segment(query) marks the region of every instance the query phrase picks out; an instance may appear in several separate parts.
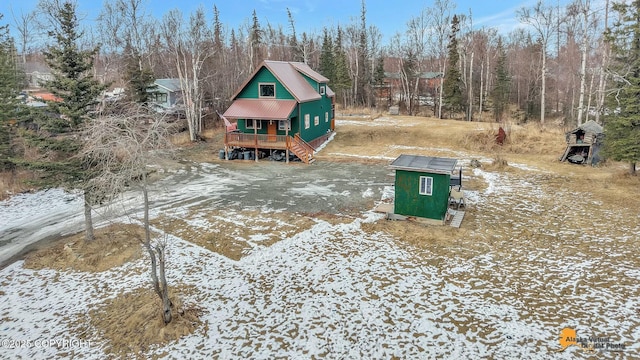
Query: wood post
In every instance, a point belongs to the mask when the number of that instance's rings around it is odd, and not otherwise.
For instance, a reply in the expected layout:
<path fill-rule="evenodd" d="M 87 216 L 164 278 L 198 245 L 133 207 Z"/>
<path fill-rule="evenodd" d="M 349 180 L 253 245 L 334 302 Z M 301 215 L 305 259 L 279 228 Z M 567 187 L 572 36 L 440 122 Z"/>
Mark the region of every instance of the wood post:
<path fill-rule="evenodd" d="M 285 123 L 285 143 L 286 151 L 285 149 L 286 162 L 288 165 L 289 161 L 289 150 L 290 144 L 288 130 L 289 124 Z M 287 122 L 289 121 L 288 119 Z"/>
<path fill-rule="evenodd" d="M 255 161 L 258 162 L 258 149 L 257 130 L 257 121 L 260 121 L 256 119 L 253 119 L 254 135 L 255 149 L 254 158 L 255 156 Z"/>

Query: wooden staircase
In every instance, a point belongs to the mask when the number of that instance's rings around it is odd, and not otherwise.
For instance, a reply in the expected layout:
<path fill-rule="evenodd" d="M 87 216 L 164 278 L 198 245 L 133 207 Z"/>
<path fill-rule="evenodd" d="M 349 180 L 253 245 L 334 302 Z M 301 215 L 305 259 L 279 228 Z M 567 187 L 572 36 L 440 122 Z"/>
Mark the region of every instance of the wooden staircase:
<path fill-rule="evenodd" d="M 303 161 L 304 163 L 309 164 L 313 163 L 316 160 L 313 156 L 315 149 L 310 145 L 302 139 L 300 138 L 299 134 L 295 134 L 294 138 L 290 138 L 287 145 L 290 151 L 294 153 L 297 157 Z"/>

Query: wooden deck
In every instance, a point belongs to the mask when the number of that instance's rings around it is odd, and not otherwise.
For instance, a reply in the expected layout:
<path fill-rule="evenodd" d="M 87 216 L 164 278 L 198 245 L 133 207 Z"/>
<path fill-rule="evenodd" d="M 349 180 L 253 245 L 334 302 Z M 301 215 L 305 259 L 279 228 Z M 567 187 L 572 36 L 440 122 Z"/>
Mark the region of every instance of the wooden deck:
<path fill-rule="evenodd" d="M 314 157 L 315 149 L 297 134 L 293 136 L 264 134 L 251 134 L 235 132 L 226 132 L 224 136 L 225 152 L 230 148 L 263 149 L 288 150 L 294 154 L 302 161 L 307 164 L 311 164 L 315 161 Z"/>

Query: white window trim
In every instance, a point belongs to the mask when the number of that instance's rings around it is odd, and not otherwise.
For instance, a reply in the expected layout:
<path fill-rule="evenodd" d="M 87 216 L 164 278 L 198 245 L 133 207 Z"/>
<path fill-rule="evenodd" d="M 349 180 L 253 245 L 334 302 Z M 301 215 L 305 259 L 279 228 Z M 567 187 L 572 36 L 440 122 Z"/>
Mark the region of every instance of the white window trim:
<path fill-rule="evenodd" d="M 284 131 L 285 130 L 291 130 L 291 124 L 289 119 L 285 121 L 280 120 L 279 122 L 278 120 L 278 130 Z"/>
<path fill-rule="evenodd" d="M 329 120 L 329 113 L 327 112 L 325 112 L 325 122 L 327 123 Z"/>
<path fill-rule="evenodd" d="M 319 116 L 314 116 L 314 126 L 318 126 L 320 122 L 319 120 Z"/>
<path fill-rule="evenodd" d="M 276 96 L 276 84 L 274 83 L 259 83 L 258 86 L 259 86 L 258 93 L 259 98 L 275 98 Z M 263 96 L 262 94 L 261 87 L 264 85 L 269 85 L 273 86 L 273 96 Z"/>
<path fill-rule="evenodd" d="M 322 84 L 319 88 L 320 95 L 325 95 L 326 90 L 324 89 L 327 88 L 323 85 Z"/>
<path fill-rule="evenodd" d="M 309 129 L 310 127 L 310 115 L 308 114 L 306 114 L 304 115 L 305 129 Z"/>
<path fill-rule="evenodd" d="M 420 176 L 419 181 L 419 194 L 422 195 L 431 196 L 433 192 L 433 177 L 425 176 Z M 423 192 L 423 189 L 423 181 L 425 181 L 425 188 Z M 427 179 L 429 179 L 428 183 Z"/>
<path fill-rule="evenodd" d="M 245 122 L 245 128 L 248 129 L 254 129 L 254 125 L 257 124 L 257 129 L 262 129 L 262 121 L 254 119 L 246 119 Z M 249 121 L 253 122 L 251 126 L 249 126 Z"/>

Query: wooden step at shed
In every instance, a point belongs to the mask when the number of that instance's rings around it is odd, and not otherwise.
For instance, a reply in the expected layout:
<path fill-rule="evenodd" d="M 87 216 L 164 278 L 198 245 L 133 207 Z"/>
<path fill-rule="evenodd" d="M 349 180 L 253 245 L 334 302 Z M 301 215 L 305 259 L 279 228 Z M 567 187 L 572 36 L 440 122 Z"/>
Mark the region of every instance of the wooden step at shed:
<path fill-rule="evenodd" d="M 453 214 L 453 218 L 450 223 L 450 226 L 457 228 L 459 228 L 460 227 L 464 217 L 465 213 L 465 211 L 456 210 L 454 216 Z"/>

